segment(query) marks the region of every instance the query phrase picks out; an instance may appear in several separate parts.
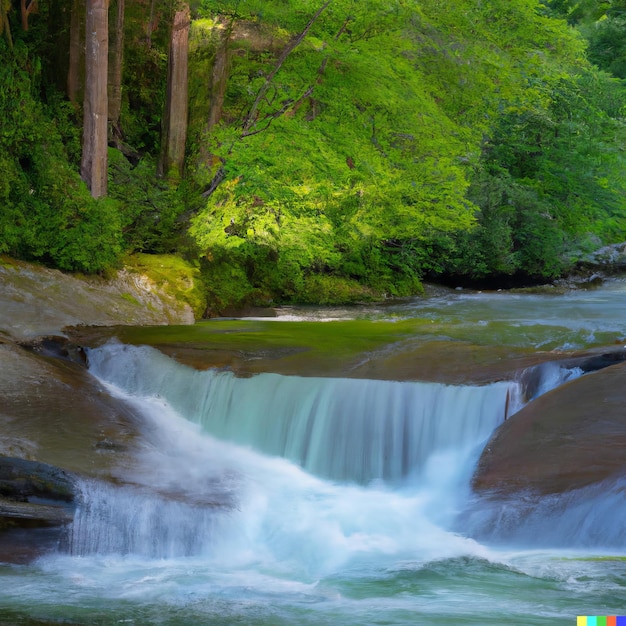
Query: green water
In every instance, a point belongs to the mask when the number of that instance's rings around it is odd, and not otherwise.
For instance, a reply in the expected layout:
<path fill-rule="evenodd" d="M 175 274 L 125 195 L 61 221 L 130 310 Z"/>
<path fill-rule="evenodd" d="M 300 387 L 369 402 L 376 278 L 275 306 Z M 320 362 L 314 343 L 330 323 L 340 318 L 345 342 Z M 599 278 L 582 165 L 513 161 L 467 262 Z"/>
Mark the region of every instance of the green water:
<path fill-rule="evenodd" d="M 68 563 L 45 566 L 43 573 L 35 568 L 0 570 L 3 587 L 0 624 L 166 624 L 174 626 L 193 624 L 249 624 L 253 625 L 326 624 L 452 624 L 572 625 L 579 614 L 620 614 L 624 612 L 625 569 L 614 562 L 593 568 L 586 560 L 573 562 L 550 553 L 508 557 L 509 564 L 470 556 L 438 560 L 422 564 L 408 562 L 377 571 L 355 568 L 306 584 L 284 580 L 280 586 L 274 578 L 264 587 L 254 586 L 252 579 L 245 581 L 233 574 L 230 587 L 220 576 L 208 573 L 199 562 L 142 564 L 99 562 L 92 583 L 101 575 L 99 583 L 90 587 L 81 578 L 88 567 L 83 562 L 75 568 L 73 581 L 70 573 L 50 573 L 49 568 L 71 567 Z M 119 577 L 122 567 L 126 568 L 123 581 L 104 589 L 113 568 Z"/>

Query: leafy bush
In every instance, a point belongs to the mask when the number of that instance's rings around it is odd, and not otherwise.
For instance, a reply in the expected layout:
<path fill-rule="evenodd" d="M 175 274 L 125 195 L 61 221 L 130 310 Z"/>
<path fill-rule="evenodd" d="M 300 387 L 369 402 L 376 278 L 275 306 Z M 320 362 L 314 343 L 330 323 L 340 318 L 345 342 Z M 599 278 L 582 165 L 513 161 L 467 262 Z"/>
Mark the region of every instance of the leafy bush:
<path fill-rule="evenodd" d="M 189 184 L 185 182 L 175 187 L 156 177 L 156 162 L 148 156 L 143 158 L 134 167 L 120 151 L 109 148 L 109 195 L 117 201 L 124 243 L 126 250 L 153 253 L 170 253 L 183 247 L 187 224 L 187 215 L 197 201 Z"/>
<path fill-rule="evenodd" d="M 0 250 L 22 258 L 40 260 L 62 269 L 97 272 L 109 267 L 116 262 L 121 251 L 121 232 L 116 202 L 109 199 L 94 201 L 75 169 L 71 166 L 58 125 L 49 115 L 49 111 L 33 96 L 31 74 L 37 66 L 36 59 L 32 60 L 24 44 L 18 40 L 13 50 L 0 50 L 8 62 L 0 66 L 0 82 L 7 87 L 0 91 L 0 170 L 2 174 L 0 188 L 0 201 L 4 207 L 0 214 Z M 0 40 L 0 49 L 5 44 Z"/>

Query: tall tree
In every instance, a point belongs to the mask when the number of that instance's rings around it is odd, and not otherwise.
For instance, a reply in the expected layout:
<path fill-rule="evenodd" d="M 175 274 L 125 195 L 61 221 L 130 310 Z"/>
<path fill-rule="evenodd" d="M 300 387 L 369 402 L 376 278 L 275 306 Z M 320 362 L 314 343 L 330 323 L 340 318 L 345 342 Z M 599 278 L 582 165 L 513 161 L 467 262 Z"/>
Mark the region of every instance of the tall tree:
<path fill-rule="evenodd" d="M 219 43 L 216 50 L 211 79 L 211 100 L 207 126 L 207 130 L 209 133 L 221 119 L 228 78 L 229 50 L 229 44 L 235 20 L 231 18 L 229 22 L 219 30 Z"/>
<path fill-rule="evenodd" d="M 86 58 L 83 139 L 81 167 L 81 176 L 88 186 L 94 199 L 107 194 L 107 117 L 108 106 L 107 85 L 108 63 L 108 8 L 109 0 L 86 0 Z"/>
<path fill-rule="evenodd" d="M 125 0 L 113 0 L 114 17 L 114 30 L 111 42 L 109 59 L 108 78 L 108 117 L 110 125 L 110 134 L 112 138 L 121 138 L 120 119 L 122 96 L 122 75 L 123 65 Z"/>
<path fill-rule="evenodd" d="M 150 8 L 148 21 L 146 25 L 146 43 L 148 48 L 150 48 L 152 44 L 152 35 L 156 27 L 156 0 L 150 0 Z"/>
<path fill-rule="evenodd" d="M 67 95 L 70 102 L 77 104 L 78 100 L 78 96 L 81 86 L 81 64 L 84 54 L 84 47 L 82 25 L 84 20 L 83 13 L 84 3 L 79 0 L 72 0 L 70 19 L 69 48 L 69 58 L 67 80 Z"/>
<path fill-rule="evenodd" d="M 28 23 L 28 18 L 31 13 L 36 13 L 38 9 L 37 0 L 21 0 L 21 11 L 22 27 L 24 31 L 27 31 L 29 26 Z"/>
<path fill-rule="evenodd" d="M 158 167 L 158 176 L 166 176 L 174 172 L 180 177 L 183 171 L 188 121 L 188 42 L 190 23 L 190 11 L 188 2 L 181 2 L 174 14 L 171 36 L 168 63 L 167 92 L 165 107 L 162 124 L 162 133 L 161 156 Z"/>

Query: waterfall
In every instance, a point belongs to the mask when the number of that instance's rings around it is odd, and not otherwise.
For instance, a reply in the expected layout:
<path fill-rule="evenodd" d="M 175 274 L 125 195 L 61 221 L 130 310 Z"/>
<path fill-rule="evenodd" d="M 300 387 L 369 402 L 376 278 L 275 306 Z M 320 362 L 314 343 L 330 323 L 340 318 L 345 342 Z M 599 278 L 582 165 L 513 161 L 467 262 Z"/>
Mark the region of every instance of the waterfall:
<path fill-rule="evenodd" d="M 224 518 L 224 511 L 217 508 L 201 506 L 166 498 L 137 487 L 120 487 L 92 480 L 83 482 L 80 487 L 79 505 L 66 539 L 68 552 L 74 555 L 81 556 L 97 553 L 136 554 L 151 558 L 172 558 L 176 557 L 206 555 L 210 553 L 214 536 L 218 533 Z"/>
<path fill-rule="evenodd" d="M 222 566 L 226 563 L 263 570 L 281 570 L 286 561 L 303 577 L 335 570 L 341 564 L 366 559 L 383 567 L 397 557 L 418 559 L 474 553 L 476 537 L 523 539 L 517 531 L 508 535 L 510 526 L 532 528 L 532 538 L 539 533 L 542 518 L 512 510 L 510 504 L 479 502 L 469 507 L 469 478 L 479 452 L 493 430 L 520 407 L 521 384 L 504 382 L 477 387 L 423 383 L 261 374 L 243 379 L 227 371 L 199 371 L 180 364 L 152 348 L 128 346 L 113 342 L 88 352 L 90 371 L 145 418 L 144 444 L 138 450 L 132 485 L 110 485 L 95 481 L 83 481 L 76 518 L 68 534 L 67 552 L 74 555 L 122 554 L 161 559 L 197 556 Z M 575 527 L 589 511 L 570 507 L 568 518 Z M 588 530 L 572 528 L 567 538 L 584 543 Z M 561 501 L 551 504 L 550 514 L 560 511 Z"/>
<path fill-rule="evenodd" d="M 293 461 L 312 474 L 329 479 L 366 484 L 376 480 L 396 484 L 407 477 L 419 475 L 433 454 L 453 452 L 463 456 L 486 438 L 517 406 L 518 384 L 505 382 L 478 387 L 411 382 L 289 376 L 262 374 L 242 379 L 227 371 L 198 371 L 179 364 L 151 348 L 110 343 L 88 353 L 90 371 L 99 378 L 134 396 L 160 398 L 181 415 L 201 426 L 203 431 L 219 439 L 247 446 L 264 453 Z"/>

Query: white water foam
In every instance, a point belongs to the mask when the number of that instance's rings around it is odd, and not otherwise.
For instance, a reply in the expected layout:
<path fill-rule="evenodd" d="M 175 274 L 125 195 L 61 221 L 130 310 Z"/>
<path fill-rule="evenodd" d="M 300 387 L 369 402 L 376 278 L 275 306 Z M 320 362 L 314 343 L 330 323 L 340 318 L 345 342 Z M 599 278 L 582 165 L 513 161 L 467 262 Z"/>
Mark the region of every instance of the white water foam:
<path fill-rule="evenodd" d="M 519 385 L 513 382 L 503 382 L 480 387 L 458 386 L 429 383 L 287 376 L 262 374 L 247 378 L 238 378 L 230 372 L 197 371 L 179 364 L 151 348 L 111 343 L 89 352 L 90 370 L 101 379 L 132 395 L 147 398 L 161 397 L 179 414 L 201 425 L 204 431 L 220 439 L 249 446 L 264 453 L 289 459 L 315 475 L 336 480 L 367 484 L 375 480 L 397 485 L 422 473 L 435 454 L 451 454 L 459 459 L 466 459 L 470 451 L 485 440 L 498 425 L 519 407 Z"/>

